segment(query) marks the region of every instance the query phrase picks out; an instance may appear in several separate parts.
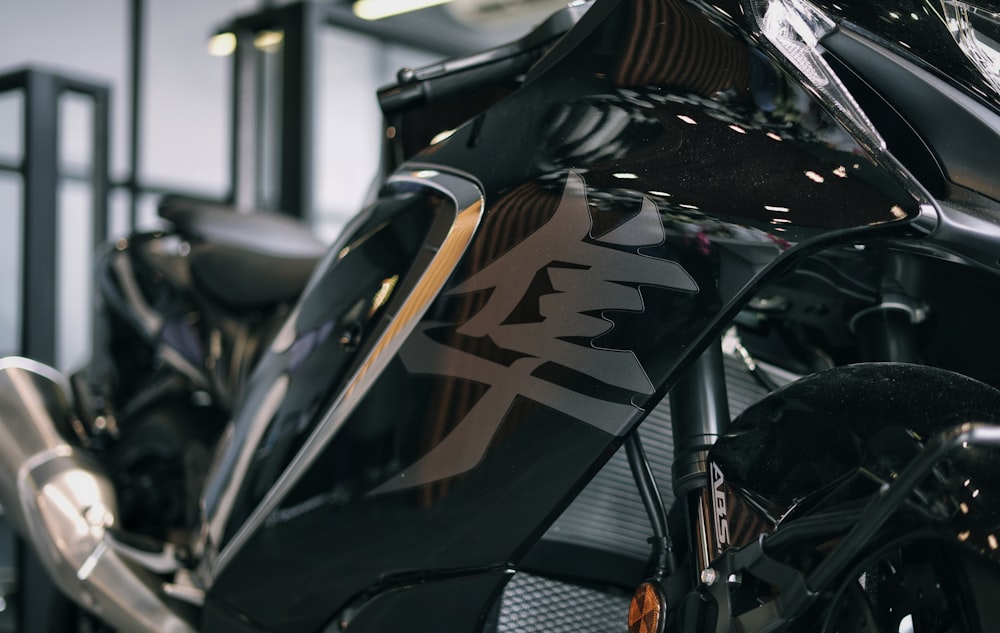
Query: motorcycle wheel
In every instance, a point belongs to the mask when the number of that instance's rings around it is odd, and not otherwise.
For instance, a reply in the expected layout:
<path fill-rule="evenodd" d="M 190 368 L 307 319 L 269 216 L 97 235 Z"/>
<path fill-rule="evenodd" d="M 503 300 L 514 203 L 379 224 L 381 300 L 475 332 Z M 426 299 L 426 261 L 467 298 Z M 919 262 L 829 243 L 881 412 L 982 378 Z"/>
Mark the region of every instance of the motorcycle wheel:
<path fill-rule="evenodd" d="M 838 591 L 826 612 L 820 632 L 825 633 L 992 633 L 1000 624 L 1000 566 L 978 557 L 962 548 L 934 541 L 921 540 L 901 545 L 884 548 L 856 569 Z"/>

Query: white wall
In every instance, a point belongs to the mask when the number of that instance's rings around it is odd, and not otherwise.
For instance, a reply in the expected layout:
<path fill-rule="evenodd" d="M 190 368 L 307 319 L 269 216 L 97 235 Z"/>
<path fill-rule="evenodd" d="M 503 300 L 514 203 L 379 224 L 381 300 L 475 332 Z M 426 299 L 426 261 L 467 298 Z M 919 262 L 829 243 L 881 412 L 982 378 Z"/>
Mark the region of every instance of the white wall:
<path fill-rule="evenodd" d="M 317 117 L 315 214 L 318 234 L 331 241 L 346 221 L 361 208 L 378 168 L 382 129 L 382 119 L 375 94 L 378 88 L 394 82 L 397 71 L 404 66 L 419 67 L 437 60 L 439 56 L 403 47 L 383 45 L 371 37 L 334 29 L 323 31 L 319 41 L 319 76 Z"/>

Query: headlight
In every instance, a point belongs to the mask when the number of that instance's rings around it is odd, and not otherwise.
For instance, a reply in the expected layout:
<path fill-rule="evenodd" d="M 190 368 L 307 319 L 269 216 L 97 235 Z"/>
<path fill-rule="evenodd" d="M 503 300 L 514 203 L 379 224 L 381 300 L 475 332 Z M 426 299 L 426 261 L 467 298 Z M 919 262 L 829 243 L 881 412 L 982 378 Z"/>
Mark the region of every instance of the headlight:
<path fill-rule="evenodd" d="M 1000 43 L 994 38 L 1000 38 L 1000 13 L 977 6 L 971 3 L 958 0 L 943 0 L 943 11 L 948 29 L 961 49 L 979 70 L 987 82 L 1000 94 Z"/>
<path fill-rule="evenodd" d="M 820 100 L 835 110 L 841 121 L 867 150 L 877 153 L 885 150 L 886 143 L 846 88 L 821 55 L 817 42 L 836 28 L 836 24 L 820 10 L 805 0 L 746 0 L 747 12 L 755 22 L 757 33 L 765 46 L 775 49 L 776 53 L 790 63 L 807 89 L 814 91 Z"/>

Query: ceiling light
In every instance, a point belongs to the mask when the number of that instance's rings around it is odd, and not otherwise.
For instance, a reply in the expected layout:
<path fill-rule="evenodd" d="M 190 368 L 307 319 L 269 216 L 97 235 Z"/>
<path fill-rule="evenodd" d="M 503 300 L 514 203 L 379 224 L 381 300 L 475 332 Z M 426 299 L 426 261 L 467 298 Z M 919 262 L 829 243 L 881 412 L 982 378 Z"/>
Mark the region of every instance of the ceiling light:
<path fill-rule="evenodd" d="M 353 4 L 353 13 L 360 18 L 367 20 L 376 20 L 433 6 L 444 4 L 452 0 L 359 0 Z"/>
<path fill-rule="evenodd" d="M 254 46 L 258 49 L 267 52 L 274 52 L 280 49 L 284 36 L 283 31 L 266 30 L 255 33 L 254 40 Z"/>
<path fill-rule="evenodd" d="M 235 34 L 231 32 L 222 32 L 214 35 L 209 39 L 208 46 L 208 53 L 214 56 L 226 56 L 230 55 L 235 51 L 237 44 L 237 39 Z"/>

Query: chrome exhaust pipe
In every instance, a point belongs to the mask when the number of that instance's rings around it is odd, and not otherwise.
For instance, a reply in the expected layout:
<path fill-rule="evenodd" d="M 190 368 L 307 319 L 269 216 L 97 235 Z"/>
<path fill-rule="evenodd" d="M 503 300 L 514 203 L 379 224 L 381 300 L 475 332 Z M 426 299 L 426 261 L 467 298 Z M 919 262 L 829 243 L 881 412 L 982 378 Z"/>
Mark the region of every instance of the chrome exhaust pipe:
<path fill-rule="evenodd" d="M 22 357 L 0 358 L 0 503 L 12 524 L 32 546 L 57 586 L 76 602 L 121 631 L 185 633 L 194 631 L 190 624 L 173 612 L 160 596 L 155 576 L 125 561 L 113 547 L 108 530 L 116 524 L 117 507 L 113 486 L 95 461 L 85 450 L 71 446 L 65 438 L 71 436 L 74 415 L 67 396 L 66 379 L 53 368 Z"/>

